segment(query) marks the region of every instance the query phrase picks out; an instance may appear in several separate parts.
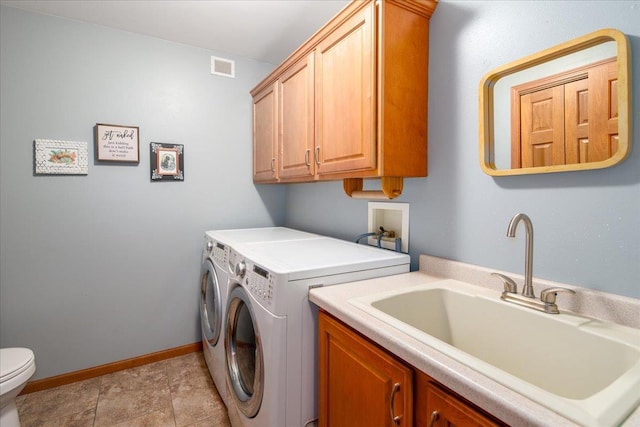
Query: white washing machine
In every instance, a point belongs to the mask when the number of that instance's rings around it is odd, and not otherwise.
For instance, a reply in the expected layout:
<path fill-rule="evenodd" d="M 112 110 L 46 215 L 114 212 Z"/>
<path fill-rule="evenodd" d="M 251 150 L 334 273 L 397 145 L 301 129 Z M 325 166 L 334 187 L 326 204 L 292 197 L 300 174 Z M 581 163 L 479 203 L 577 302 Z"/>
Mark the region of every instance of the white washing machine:
<path fill-rule="evenodd" d="M 229 410 L 238 414 L 238 423 L 246 427 L 258 427 L 311 426 L 317 421 L 317 308 L 308 301 L 308 290 L 313 287 L 330 285 L 409 272 L 410 260 L 409 255 L 326 237 L 312 239 L 291 241 L 238 244 L 239 261 L 230 281 L 230 293 L 227 305 L 227 321 L 224 339 L 227 358 L 227 379 L 230 398 Z"/>
<path fill-rule="evenodd" d="M 229 290 L 229 274 L 236 268 L 237 260 L 237 255 L 232 246 L 252 242 L 267 242 L 317 238 L 317 235 L 282 227 L 270 227 L 266 228 L 226 230 L 217 230 L 205 232 L 200 279 L 200 312 L 203 347 L 203 353 L 209 370 L 215 385 L 224 403 L 228 406 L 229 400 L 229 395 L 225 378 L 226 364 L 223 335 L 225 330 L 226 312 Z"/>

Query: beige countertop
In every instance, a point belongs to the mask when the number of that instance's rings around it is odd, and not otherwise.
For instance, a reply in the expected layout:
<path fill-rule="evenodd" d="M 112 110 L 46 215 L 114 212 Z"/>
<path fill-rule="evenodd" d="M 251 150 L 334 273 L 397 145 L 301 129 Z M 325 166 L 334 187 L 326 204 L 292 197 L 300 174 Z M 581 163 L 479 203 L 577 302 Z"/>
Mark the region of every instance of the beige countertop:
<path fill-rule="evenodd" d="M 501 284 L 484 276 L 489 275 L 488 270 L 483 268 L 422 255 L 420 262 L 421 271 L 392 276 L 312 289 L 309 295 L 310 301 L 416 368 L 424 372 L 468 400 L 512 426 L 575 426 L 576 424 L 545 407 L 510 389 L 371 315 L 351 304 L 350 299 L 406 287 L 416 286 L 447 278 L 463 280 L 498 290 Z M 630 298 L 613 296 L 605 299 L 617 308 L 615 316 L 620 316 L 620 311 L 629 313 L 621 323 L 636 327 L 638 309 L 640 301 Z M 640 426 L 640 407 L 625 420 L 624 426 Z M 604 298 L 595 292 L 588 299 Z M 471 273 L 481 279 L 469 281 Z M 562 300 L 558 303 L 563 310 Z M 512 275 L 517 281 L 518 275 Z M 582 305 L 589 306 L 583 301 Z"/>

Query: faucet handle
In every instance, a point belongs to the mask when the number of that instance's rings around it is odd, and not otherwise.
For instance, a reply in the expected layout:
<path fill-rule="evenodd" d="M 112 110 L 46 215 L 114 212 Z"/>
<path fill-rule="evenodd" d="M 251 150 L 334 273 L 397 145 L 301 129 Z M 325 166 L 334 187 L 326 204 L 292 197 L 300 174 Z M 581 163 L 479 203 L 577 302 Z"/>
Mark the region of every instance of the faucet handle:
<path fill-rule="evenodd" d="M 540 299 L 541 301 L 548 304 L 555 304 L 556 298 L 558 292 L 565 292 L 573 294 L 577 293 L 574 290 L 566 288 L 558 287 L 553 287 L 545 289 L 541 292 Z"/>
<path fill-rule="evenodd" d="M 504 292 L 511 293 L 517 293 L 517 285 L 513 279 L 505 275 L 498 273 L 492 273 L 490 274 L 499 278 L 503 281 L 504 288 Z"/>

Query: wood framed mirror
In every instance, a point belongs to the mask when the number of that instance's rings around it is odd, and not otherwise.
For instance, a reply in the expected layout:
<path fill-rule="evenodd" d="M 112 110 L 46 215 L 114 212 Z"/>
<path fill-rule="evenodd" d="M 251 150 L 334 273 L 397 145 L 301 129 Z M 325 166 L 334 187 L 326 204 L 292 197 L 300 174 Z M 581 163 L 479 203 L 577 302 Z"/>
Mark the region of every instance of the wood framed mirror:
<path fill-rule="evenodd" d="M 479 158 L 482 171 L 493 176 L 534 174 L 598 169 L 613 166 L 624 160 L 630 152 L 631 123 L 630 119 L 631 67 L 629 42 L 624 34 L 614 29 L 602 29 L 494 69 L 482 78 L 479 89 Z"/>

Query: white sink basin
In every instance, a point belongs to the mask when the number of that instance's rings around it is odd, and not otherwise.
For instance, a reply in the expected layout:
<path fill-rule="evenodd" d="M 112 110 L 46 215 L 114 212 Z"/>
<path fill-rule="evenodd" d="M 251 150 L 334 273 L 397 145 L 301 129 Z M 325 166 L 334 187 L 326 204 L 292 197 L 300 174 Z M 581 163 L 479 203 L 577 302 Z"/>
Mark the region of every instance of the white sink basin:
<path fill-rule="evenodd" d="M 640 403 L 640 330 L 569 313 L 555 315 L 543 313 L 502 301 L 498 292 L 454 280 L 443 280 L 424 285 L 352 299 L 351 303 L 409 335 L 560 414 L 582 425 L 595 426 L 619 425 Z"/>

